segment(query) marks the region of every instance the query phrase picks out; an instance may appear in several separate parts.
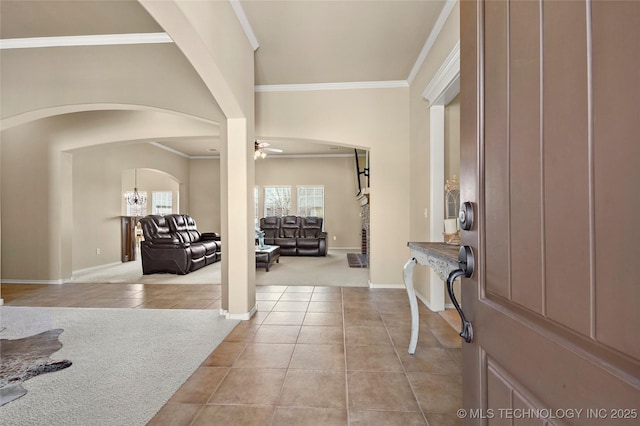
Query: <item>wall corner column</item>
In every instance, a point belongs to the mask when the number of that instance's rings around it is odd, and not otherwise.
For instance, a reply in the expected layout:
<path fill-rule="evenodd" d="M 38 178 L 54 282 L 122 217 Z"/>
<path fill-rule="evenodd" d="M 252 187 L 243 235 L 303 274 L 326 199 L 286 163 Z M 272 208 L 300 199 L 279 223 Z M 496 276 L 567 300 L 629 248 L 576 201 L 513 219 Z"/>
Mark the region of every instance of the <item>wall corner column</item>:
<path fill-rule="evenodd" d="M 222 308 L 227 318 L 249 320 L 256 310 L 255 285 L 255 262 L 253 216 L 253 187 L 255 179 L 253 152 L 253 142 L 249 143 L 247 123 L 245 118 L 227 119 L 227 136 L 222 145 L 221 189 L 223 209 L 221 213 L 223 250 L 222 257 Z"/>
<path fill-rule="evenodd" d="M 430 173 L 430 241 L 433 242 L 443 241 L 444 213 L 443 203 L 444 201 L 444 163 L 445 157 L 444 153 L 445 139 L 445 105 L 431 105 L 430 110 L 430 163 L 429 167 Z M 445 294 L 443 281 L 431 268 L 429 274 L 429 307 L 434 311 L 441 311 L 445 309 Z"/>

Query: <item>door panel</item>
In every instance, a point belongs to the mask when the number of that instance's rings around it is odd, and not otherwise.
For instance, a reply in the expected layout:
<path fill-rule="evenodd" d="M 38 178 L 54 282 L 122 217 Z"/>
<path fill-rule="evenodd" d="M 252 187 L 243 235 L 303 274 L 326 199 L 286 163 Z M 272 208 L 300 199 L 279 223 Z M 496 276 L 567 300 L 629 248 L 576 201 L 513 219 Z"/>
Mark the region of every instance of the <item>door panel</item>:
<path fill-rule="evenodd" d="M 546 312 L 548 317 L 583 334 L 590 335 L 591 282 L 590 200 L 589 179 L 592 168 L 589 159 L 589 121 L 588 106 L 586 9 L 584 2 L 562 2 L 544 2 L 544 14 L 543 73 L 544 77 L 543 96 L 544 125 L 543 129 L 545 226 L 545 271 Z M 571 257 L 564 256 L 570 252 Z"/>
<path fill-rule="evenodd" d="M 491 418 L 491 424 L 500 425 L 511 426 L 513 420 L 516 425 L 539 425 L 552 424 L 541 419 L 529 418 L 520 418 L 520 413 L 530 412 L 541 404 L 538 402 L 531 402 L 531 396 L 526 396 L 521 393 L 522 386 L 501 367 L 493 360 L 489 358 L 487 371 L 489 394 L 493 400 L 489 400 L 489 406 L 498 407 L 502 407 L 496 410 L 488 411 L 486 416 Z"/>
<path fill-rule="evenodd" d="M 542 241 L 541 226 L 542 208 L 541 187 L 542 183 L 540 137 L 540 15 L 540 6 L 535 2 L 514 2 L 509 5 L 509 30 L 508 35 L 509 67 L 508 71 L 509 91 L 509 110 L 508 115 L 509 137 L 506 141 L 509 145 L 510 195 L 510 238 L 512 242 L 527 241 L 527 245 L 519 244 L 511 244 L 511 300 L 538 313 L 542 313 L 543 301 L 542 282 Z"/>
<path fill-rule="evenodd" d="M 635 267 L 639 251 L 633 246 L 640 238 L 635 214 L 640 211 L 640 112 L 640 2 L 479 1 L 461 3 L 461 200 L 476 202 L 477 220 L 472 230 L 463 232 L 461 242 L 472 246 L 476 255 L 476 273 L 461 284 L 464 309 L 474 328 L 474 342 L 463 345 L 465 409 L 478 408 L 480 416 L 466 418 L 467 424 L 638 424 L 640 418 L 640 281 Z M 506 419 L 504 409 L 544 409 L 532 418 Z M 571 418 L 540 418 L 539 414 L 573 410 Z M 626 419 L 612 419 L 615 414 L 626 414 Z"/>
<path fill-rule="evenodd" d="M 489 2 L 486 7 L 491 10 L 486 17 L 486 31 L 485 43 L 491 47 L 486 54 L 487 72 L 495 78 L 487 82 L 485 101 L 486 109 L 494 112 L 485 119 L 486 150 L 493 154 L 486 158 L 486 168 L 491 172 L 486 175 L 486 202 L 493 206 L 491 214 L 486 217 L 487 243 L 496 248 L 486 255 L 487 270 L 491 277 L 486 290 L 510 299 L 509 263 L 504 260 L 509 258 L 509 199 L 503 195 L 509 192 L 507 177 L 509 173 L 509 156 L 507 140 L 508 129 L 507 100 L 508 96 L 507 79 L 507 28 L 506 24 L 507 6 L 506 2 Z"/>
<path fill-rule="evenodd" d="M 640 169 L 639 165 L 640 153 L 640 2 L 593 2 L 593 95 L 594 101 L 593 114 L 594 198 L 596 252 L 595 267 L 595 336 L 601 342 L 630 355 L 636 359 L 640 358 L 640 308 L 640 279 L 637 273 L 638 253 L 634 244 L 640 240 L 640 233 L 636 213 L 640 205 Z"/>

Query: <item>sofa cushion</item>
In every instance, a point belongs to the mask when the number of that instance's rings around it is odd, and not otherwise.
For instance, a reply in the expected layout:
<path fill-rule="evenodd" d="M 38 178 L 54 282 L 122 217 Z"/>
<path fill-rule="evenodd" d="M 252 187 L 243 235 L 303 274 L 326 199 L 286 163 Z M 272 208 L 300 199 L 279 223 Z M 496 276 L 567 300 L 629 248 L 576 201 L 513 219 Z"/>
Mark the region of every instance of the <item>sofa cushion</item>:
<path fill-rule="evenodd" d="M 298 249 L 313 249 L 317 252 L 319 245 L 320 244 L 319 239 L 307 238 L 298 238 L 296 242 L 296 245 Z"/>
<path fill-rule="evenodd" d="M 199 247 L 203 247 L 204 249 L 204 255 L 210 255 L 214 254 L 219 251 L 220 251 L 219 246 L 219 244 L 215 241 L 199 241 L 201 242 L 192 243 L 191 246 L 192 248 L 197 246 Z"/>
<path fill-rule="evenodd" d="M 198 259 L 204 257 L 206 253 L 206 248 L 204 244 L 196 243 L 197 244 L 192 244 L 190 247 L 192 260 Z"/>
<path fill-rule="evenodd" d="M 265 242 L 268 238 L 269 240 L 280 237 L 280 217 L 271 216 L 269 217 L 265 217 L 260 219 L 260 226 L 261 230 L 265 233 Z"/>
<path fill-rule="evenodd" d="M 296 238 L 300 236 L 300 230 L 301 218 L 297 216 L 285 216 L 282 218 L 281 229 L 281 236 L 285 238 Z"/>
<path fill-rule="evenodd" d="M 302 218 L 302 222 L 301 237 L 306 238 L 319 238 L 323 237 L 323 233 L 322 228 L 323 219 L 318 217 L 306 217 Z"/>
<path fill-rule="evenodd" d="M 282 237 L 287 238 L 295 238 L 299 236 L 299 229 L 297 228 L 283 228 L 282 231 Z"/>
<path fill-rule="evenodd" d="M 274 241 L 274 245 L 280 246 L 282 248 L 294 248 L 297 246 L 297 242 L 295 238 L 276 238 Z"/>
<path fill-rule="evenodd" d="M 171 233 L 169 226 L 166 220 L 163 216 L 155 215 L 150 215 L 140 219 L 142 227 L 144 239 L 147 241 L 151 241 L 155 239 L 162 238 L 175 238 Z"/>
<path fill-rule="evenodd" d="M 195 221 L 190 215 L 171 214 L 166 216 L 167 221 L 171 231 L 177 235 L 183 242 L 189 242 L 191 243 L 201 241 L 200 233 L 197 229 Z"/>

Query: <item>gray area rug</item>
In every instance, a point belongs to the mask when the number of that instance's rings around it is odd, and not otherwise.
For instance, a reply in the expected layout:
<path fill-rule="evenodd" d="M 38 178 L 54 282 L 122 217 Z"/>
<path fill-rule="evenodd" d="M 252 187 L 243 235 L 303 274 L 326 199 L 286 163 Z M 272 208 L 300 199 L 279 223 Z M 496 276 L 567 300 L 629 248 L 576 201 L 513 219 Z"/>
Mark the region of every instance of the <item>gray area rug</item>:
<path fill-rule="evenodd" d="M 368 267 L 368 263 L 366 254 L 356 253 L 347 253 L 347 262 L 350 268 L 366 268 Z"/>
<path fill-rule="evenodd" d="M 274 264 L 267 273 L 263 268 L 256 269 L 256 285 L 297 285 L 367 287 L 369 283 L 369 270 L 365 268 L 350 268 L 347 261 L 347 249 L 330 249 L 327 255 L 322 257 L 290 256 L 281 256 L 279 262 Z M 155 284 L 221 284 L 221 261 L 185 275 L 163 274 L 143 275 L 140 260 L 73 273 L 73 283 L 132 283 Z"/>
<path fill-rule="evenodd" d="M 63 348 L 53 354 L 53 359 L 68 359 L 74 362 L 70 367 L 59 371 L 34 377 L 23 384 L 28 394 L 0 408 L 0 425 L 145 425 L 240 321 L 222 319 L 216 310 L 87 309 L 81 308 L 41 308 L 1 306 L 0 311 L 0 339 L 16 339 L 58 328 L 65 329 L 59 338 Z"/>

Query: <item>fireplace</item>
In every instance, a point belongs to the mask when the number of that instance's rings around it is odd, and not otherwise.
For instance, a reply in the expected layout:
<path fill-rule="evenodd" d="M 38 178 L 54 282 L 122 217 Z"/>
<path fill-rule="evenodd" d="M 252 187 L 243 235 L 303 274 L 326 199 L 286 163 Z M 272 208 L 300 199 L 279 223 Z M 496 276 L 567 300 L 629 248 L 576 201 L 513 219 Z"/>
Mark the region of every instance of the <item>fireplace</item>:
<path fill-rule="evenodd" d="M 365 204 L 361 204 L 361 215 L 360 213 L 361 221 L 361 253 L 366 256 L 368 262 L 370 261 L 369 257 L 370 249 L 370 223 L 369 212 L 370 210 L 368 202 Z"/>

